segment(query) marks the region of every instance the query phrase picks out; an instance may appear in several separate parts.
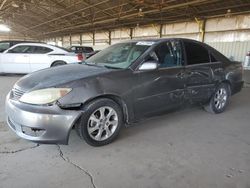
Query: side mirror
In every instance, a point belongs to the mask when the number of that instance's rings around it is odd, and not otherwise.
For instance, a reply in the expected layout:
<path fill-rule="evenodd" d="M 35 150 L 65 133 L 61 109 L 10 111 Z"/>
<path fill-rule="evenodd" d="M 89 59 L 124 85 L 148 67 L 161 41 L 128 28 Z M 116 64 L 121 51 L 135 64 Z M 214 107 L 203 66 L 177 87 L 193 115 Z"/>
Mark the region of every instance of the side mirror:
<path fill-rule="evenodd" d="M 158 67 L 158 62 L 156 61 L 146 61 L 148 62 L 144 62 L 144 63 L 140 65 L 139 70 L 141 71 L 145 71 L 156 70 Z"/>

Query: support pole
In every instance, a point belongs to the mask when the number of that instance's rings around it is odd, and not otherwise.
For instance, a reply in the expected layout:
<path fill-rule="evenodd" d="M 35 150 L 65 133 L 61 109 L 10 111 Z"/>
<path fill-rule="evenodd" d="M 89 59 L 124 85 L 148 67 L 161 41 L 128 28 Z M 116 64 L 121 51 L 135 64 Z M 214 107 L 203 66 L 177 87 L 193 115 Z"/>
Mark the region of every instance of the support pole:
<path fill-rule="evenodd" d="M 133 28 L 130 28 L 130 39 L 133 39 Z"/>
<path fill-rule="evenodd" d="M 95 46 L 95 32 L 94 30 L 92 38 L 93 40 L 93 46 Z"/>
<path fill-rule="evenodd" d="M 197 23 L 199 27 L 199 41 L 204 42 L 205 37 L 206 25 L 206 20 L 205 19 L 203 20 L 198 20 L 196 17 L 195 20 Z"/>
<path fill-rule="evenodd" d="M 72 39 L 71 32 L 69 38 L 70 36 L 70 47 L 72 44 Z"/>
<path fill-rule="evenodd" d="M 111 31 L 108 32 L 109 41 L 108 42 L 110 46 L 112 42 L 111 41 Z"/>
<path fill-rule="evenodd" d="M 64 47 L 63 35 L 61 38 L 62 43 L 62 47 Z"/>
<path fill-rule="evenodd" d="M 82 34 L 80 34 L 80 45 L 82 46 L 83 45 L 82 40 Z"/>
<path fill-rule="evenodd" d="M 162 34 L 163 26 L 164 25 L 160 24 L 159 33 L 160 38 L 162 38 Z"/>

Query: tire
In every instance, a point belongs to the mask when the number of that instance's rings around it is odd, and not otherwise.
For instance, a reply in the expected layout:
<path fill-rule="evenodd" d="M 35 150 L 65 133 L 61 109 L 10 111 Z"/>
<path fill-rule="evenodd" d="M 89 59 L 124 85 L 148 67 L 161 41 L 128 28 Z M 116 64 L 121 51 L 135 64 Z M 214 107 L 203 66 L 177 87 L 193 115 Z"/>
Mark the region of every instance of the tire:
<path fill-rule="evenodd" d="M 66 62 L 62 61 L 56 61 L 52 63 L 51 67 L 61 66 L 62 65 L 66 65 Z"/>
<path fill-rule="evenodd" d="M 211 98 L 209 102 L 204 108 L 206 111 L 211 113 L 216 114 L 224 112 L 229 102 L 229 99 L 231 94 L 230 85 L 225 83 L 221 83 L 217 88 L 215 92 Z"/>
<path fill-rule="evenodd" d="M 94 146 L 102 146 L 110 143 L 116 139 L 118 135 L 123 124 L 123 115 L 122 111 L 120 107 L 117 103 L 110 99 L 102 98 L 103 99 L 98 99 L 86 105 L 84 109 L 84 112 L 79 123 L 76 126 L 76 131 L 79 136 L 86 141 L 89 145 Z"/>

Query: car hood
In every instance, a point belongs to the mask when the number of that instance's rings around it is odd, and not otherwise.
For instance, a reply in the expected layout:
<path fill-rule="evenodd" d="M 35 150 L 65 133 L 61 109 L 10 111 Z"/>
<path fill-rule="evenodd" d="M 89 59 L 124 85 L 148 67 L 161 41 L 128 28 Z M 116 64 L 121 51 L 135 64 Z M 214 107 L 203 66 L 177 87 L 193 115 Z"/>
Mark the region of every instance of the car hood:
<path fill-rule="evenodd" d="M 40 89 L 59 86 L 59 85 L 88 77 L 100 75 L 100 74 L 112 71 L 111 69 L 108 69 L 104 67 L 74 64 L 75 65 L 66 65 L 45 69 L 41 70 L 27 75 L 23 77 L 16 83 L 14 87 L 20 90 L 25 92 Z"/>

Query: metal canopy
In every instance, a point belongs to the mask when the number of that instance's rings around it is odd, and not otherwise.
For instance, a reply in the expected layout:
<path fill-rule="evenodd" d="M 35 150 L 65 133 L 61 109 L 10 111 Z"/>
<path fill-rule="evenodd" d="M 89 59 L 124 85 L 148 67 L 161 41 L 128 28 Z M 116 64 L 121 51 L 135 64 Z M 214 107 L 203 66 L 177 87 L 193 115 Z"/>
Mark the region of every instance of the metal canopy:
<path fill-rule="evenodd" d="M 1 21 L 9 25 L 12 29 L 12 30 L 29 37 L 40 38 L 60 36 L 71 34 L 87 32 L 91 32 L 99 30 L 109 30 L 122 27 L 135 27 L 139 25 L 156 24 L 160 24 L 184 21 L 188 21 L 197 19 L 201 20 L 212 17 L 219 16 L 230 16 L 234 14 L 250 13 L 250 0 L 104 0 L 100 1 L 96 0 L 0 0 L 0 17 Z"/>

